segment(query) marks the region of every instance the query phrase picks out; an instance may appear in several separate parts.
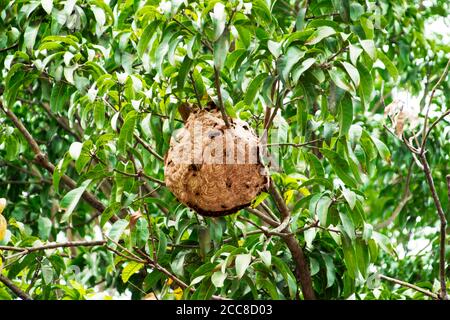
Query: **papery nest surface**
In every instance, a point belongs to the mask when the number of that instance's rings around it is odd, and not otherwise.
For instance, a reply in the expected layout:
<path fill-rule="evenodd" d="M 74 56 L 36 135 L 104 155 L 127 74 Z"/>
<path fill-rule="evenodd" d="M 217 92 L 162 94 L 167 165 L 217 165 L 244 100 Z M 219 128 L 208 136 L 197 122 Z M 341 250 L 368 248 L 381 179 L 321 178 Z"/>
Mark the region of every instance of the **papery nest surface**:
<path fill-rule="evenodd" d="M 183 128 L 177 131 L 171 139 L 170 146 L 165 158 L 165 182 L 170 191 L 176 196 L 178 200 L 194 210 L 201 215 L 208 216 L 222 216 L 234 213 L 250 204 L 255 197 L 267 187 L 268 179 L 266 170 L 260 162 L 258 138 L 248 123 L 239 119 L 233 119 L 228 129 L 225 124 L 220 112 L 216 110 L 210 111 L 201 109 L 192 112 L 187 119 Z"/>

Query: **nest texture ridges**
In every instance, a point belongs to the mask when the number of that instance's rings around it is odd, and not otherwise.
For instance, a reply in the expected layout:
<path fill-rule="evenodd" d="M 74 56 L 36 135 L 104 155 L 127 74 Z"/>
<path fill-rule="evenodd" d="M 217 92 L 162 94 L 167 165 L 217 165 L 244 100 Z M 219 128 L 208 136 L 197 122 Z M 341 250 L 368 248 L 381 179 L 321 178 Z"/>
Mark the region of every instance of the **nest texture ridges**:
<path fill-rule="evenodd" d="M 258 138 L 246 122 L 238 119 L 233 120 L 228 129 L 225 124 L 219 111 L 209 111 L 201 109 L 191 113 L 183 128 L 172 137 L 169 150 L 165 159 L 165 183 L 178 200 L 202 215 L 207 216 L 221 216 L 233 213 L 249 205 L 254 198 L 267 186 L 268 179 L 264 166 L 259 162 L 258 149 Z"/>

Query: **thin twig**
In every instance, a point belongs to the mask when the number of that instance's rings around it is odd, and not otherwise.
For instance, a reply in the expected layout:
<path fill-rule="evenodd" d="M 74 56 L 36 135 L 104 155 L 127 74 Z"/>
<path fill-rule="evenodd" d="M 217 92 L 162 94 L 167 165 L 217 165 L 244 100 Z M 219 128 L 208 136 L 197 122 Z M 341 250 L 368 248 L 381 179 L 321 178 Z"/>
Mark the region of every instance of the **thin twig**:
<path fill-rule="evenodd" d="M 11 280 L 4 276 L 0 274 L 0 282 L 1 282 L 7 287 L 15 294 L 20 298 L 23 300 L 33 300 L 30 295 L 25 292 L 13 283 Z"/>
<path fill-rule="evenodd" d="M 440 294 L 440 298 L 444 300 L 448 300 L 446 285 L 446 276 L 445 267 L 446 263 L 445 258 L 446 248 L 446 229 L 447 223 L 445 215 L 437 192 L 435 186 L 434 181 L 432 177 L 431 171 L 425 154 L 420 154 L 420 160 L 422 164 L 428 186 L 429 186 L 438 214 L 440 221 L 440 235 L 439 274 L 441 289 Z"/>
<path fill-rule="evenodd" d="M 427 290 L 414 285 L 397 279 L 393 278 L 380 274 L 381 275 L 378 275 L 380 279 L 383 279 L 408 288 L 412 289 L 430 297 L 437 300 L 439 299 L 438 295 L 431 292 Z"/>
<path fill-rule="evenodd" d="M 215 67 L 214 68 L 214 81 L 218 98 L 219 109 L 220 109 L 222 116 L 223 119 L 227 128 L 231 127 L 230 126 L 230 123 L 228 119 L 228 117 L 225 110 L 222 98 L 221 88 L 220 79 L 220 74 L 219 70 Z"/>
<path fill-rule="evenodd" d="M 55 170 L 55 166 L 49 161 L 47 155 L 42 152 L 37 142 L 36 141 L 23 124 L 11 110 L 5 108 L 1 102 L 0 104 L 0 108 L 7 116 L 13 123 L 16 128 L 20 131 L 31 148 L 35 156 L 35 162 L 41 166 L 45 169 L 51 174 L 53 174 Z M 82 196 L 83 199 L 101 214 L 106 208 L 101 201 L 96 198 L 93 194 L 88 191 L 85 191 Z M 75 189 L 77 187 L 77 183 L 68 176 L 64 174 L 61 177 L 61 181 L 67 186 L 71 189 Z M 111 218 L 112 223 L 113 222 L 117 221 L 117 217 L 114 214 Z"/>

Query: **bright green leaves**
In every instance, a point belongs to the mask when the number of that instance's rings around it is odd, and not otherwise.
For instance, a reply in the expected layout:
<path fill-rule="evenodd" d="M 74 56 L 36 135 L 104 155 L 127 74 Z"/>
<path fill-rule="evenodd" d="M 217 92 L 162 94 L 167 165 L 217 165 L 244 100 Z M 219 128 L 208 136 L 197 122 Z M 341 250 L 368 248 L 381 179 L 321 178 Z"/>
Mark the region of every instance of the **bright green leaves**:
<path fill-rule="evenodd" d="M 301 50 L 296 47 L 293 46 L 288 48 L 286 54 L 279 60 L 279 64 L 278 67 L 281 73 L 281 77 L 283 81 L 288 82 L 288 77 L 290 72 L 292 68 L 300 59 L 304 57 L 305 53 L 305 52 Z"/>
<path fill-rule="evenodd" d="M 65 106 L 69 100 L 71 92 L 72 92 L 72 88 L 71 88 L 62 82 L 57 82 L 53 87 L 51 93 L 50 101 L 50 105 L 52 112 L 59 113 L 63 111 L 64 111 Z"/>
<path fill-rule="evenodd" d="M 12 107 L 12 105 L 15 101 L 19 90 L 23 85 L 23 81 L 26 75 L 25 69 L 25 65 L 21 63 L 17 63 L 12 66 L 7 75 L 5 81 L 5 87 L 4 98 L 8 107 Z"/>
<path fill-rule="evenodd" d="M 248 105 L 251 106 L 256 96 L 262 85 L 264 80 L 268 77 L 268 74 L 264 73 L 263 73 L 257 76 L 252 80 L 248 86 L 247 91 L 244 98 L 244 102 Z"/>
<path fill-rule="evenodd" d="M 30 51 L 33 49 L 36 39 L 39 29 L 40 25 L 39 23 L 37 24 L 29 24 L 26 28 L 24 34 L 24 43 L 25 49 L 29 50 Z"/>
<path fill-rule="evenodd" d="M 132 230 L 131 236 L 132 244 L 140 248 L 145 247 L 150 235 L 148 220 L 143 217 L 139 217 L 134 226 Z"/>
<path fill-rule="evenodd" d="M 392 77 L 394 81 L 397 81 L 399 74 L 397 69 L 390 59 L 384 54 L 382 50 L 378 50 L 377 53 L 377 55 L 378 59 L 382 61 L 385 67 L 389 73 Z"/>
<path fill-rule="evenodd" d="M 229 48 L 229 34 L 226 30 L 214 44 L 214 65 L 216 69 L 220 71 L 223 67 L 226 59 Z"/>
<path fill-rule="evenodd" d="M 214 5 L 214 7 L 213 11 L 210 15 L 213 23 L 214 29 L 213 41 L 217 41 L 224 31 L 226 23 L 226 16 L 225 7 L 222 3 L 218 2 Z"/>
<path fill-rule="evenodd" d="M 321 149 L 321 153 L 325 156 L 330 163 L 333 169 L 341 180 L 347 185 L 354 188 L 358 185 L 352 175 L 349 165 L 345 159 L 335 152 L 331 150 L 325 149 Z"/>
<path fill-rule="evenodd" d="M 213 273 L 211 277 L 211 281 L 217 289 L 223 287 L 225 279 L 227 278 L 227 274 L 221 271 L 217 271 Z"/>
<path fill-rule="evenodd" d="M 46 13 L 50 15 L 52 11 L 53 7 L 53 0 L 41 0 L 41 4 L 42 8 L 46 11 Z"/>
<path fill-rule="evenodd" d="M 91 180 L 87 180 L 82 183 L 80 187 L 74 189 L 68 192 L 61 201 L 60 205 L 62 209 L 65 209 L 65 213 L 63 215 L 61 219 L 62 222 L 67 222 L 70 217 L 75 209 L 84 192 L 91 182 Z"/>
<path fill-rule="evenodd" d="M 328 71 L 329 75 L 331 79 L 335 84 L 338 87 L 346 91 L 350 92 L 354 92 L 355 90 L 353 86 L 348 80 L 345 73 L 342 69 L 338 68 L 333 68 L 329 70 Z"/>
<path fill-rule="evenodd" d="M 383 159 L 389 163 L 391 162 L 391 155 L 389 150 L 385 144 L 380 140 L 372 135 L 371 134 L 370 138 L 374 144 L 379 154 Z"/>
<path fill-rule="evenodd" d="M 328 195 L 325 195 L 320 197 L 316 204 L 315 208 L 315 212 L 317 215 L 321 226 L 326 226 L 327 224 L 327 220 L 328 210 L 333 201 L 332 200 Z"/>
<path fill-rule="evenodd" d="M 118 140 L 117 149 L 118 147 L 118 152 L 123 154 L 126 150 L 127 144 L 132 142 L 133 141 L 134 131 L 138 117 L 138 113 L 134 110 L 131 110 L 125 117 L 123 125 L 121 128 Z"/>
<path fill-rule="evenodd" d="M 377 52 L 374 41 L 370 39 L 368 40 L 361 40 L 360 43 L 365 52 L 366 52 L 373 61 L 375 61 L 377 56 Z"/>
<path fill-rule="evenodd" d="M 267 43 L 268 48 L 270 52 L 276 59 L 281 55 L 282 45 L 280 42 L 276 42 L 271 40 L 270 39 Z"/>
<path fill-rule="evenodd" d="M 144 267 L 144 264 L 137 262 L 133 261 L 129 261 L 123 269 L 121 275 L 121 276 L 123 283 L 127 283 L 131 276 L 136 273 Z"/>
<path fill-rule="evenodd" d="M 125 230 L 128 226 L 129 222 L 123 219 L 120 219 L 115 222 L 114 223 L 109 231 L 108 236 L 112 241 L 108 241 L 108 245 L 114 248 L 118 247 L 117 246 L 116 244 L 120 239 Z"/>
<path fill-rule="evenodd" d="M 142 34 L 139 40 L 137 50 L 138 55 L 141 57 L 143 56 L 148 47 L 148 45 L 151 39 L 154 35 L 157 27 L 158 25 L 158 21 L 154 21 L 146 27 L 142 33 Z"/>
<path fill-rule="evenodd" d="M 250 254 L 240 254 L 236 256 L 235 261 L 236 274 L 239 280 L 242 277 L 246 271 L 251 261 L 251 257 L 252 258 Z"/>
<path fill-rule="evenodd" d="M 370 72 L 362 63 L 358 63 L 357 68 L 359 72 L 361 80 L 360 81 L 360 86 L 358 89 L 359 95 L 363 100 L 364 104 L 367 105 L 370 103 L 372 94 L 373 92 L 373 82 L 372 77 Z"/>
<path fill-rule="evenodd" d="M 336 31 L 332 28 L 328 26 L 321 26 L 308 38 L 305 44 L 308 45 L 313 45 L 318 43 L 322 40 L 332 35 L 336 34 Z"/>
<path fill-rule="evenodd" d="M 293 84 L 296 84 L 303 73 L 306 71 L 316 63 L 316 59 L 314 58 L 308 58 L 303 61 L 302 62 L 298 67 L 294 68 L 293 72 L 292 73 L 292 80 Z"/>
<path fill-rule="evenodd" d="M 356 87 L 358 87 L 360 82 L 360 78 L 358 70 L 351 64 L 347 62 L 344 61 L 340 63 L 342 64 L 342 65 L 350 77 Z"/>
<path fill-rule="evenodd" d="M 186 56 L 183 61 L 180 67 L 177 78 L 177 90 L 181 92 L 183 91 L 187 76 L 191 69 L 193 62 L 194 61 L 187 56 Z"/>
<path fill-rule="evenodd" d="M 339 119 L 340 131 L 340 135 L 347 135 L 353 121 L 353 105 L 352 100 L 349 94 L 347 92 L 340 101 L 339 106 Z"/>
<path fill-rule="evenodd" d="M 356 65 L 359 57 L 363 51 L 361 48 L 353 44 L 349 44 L 349 50 L 350 60 L 353 65 Z"/>

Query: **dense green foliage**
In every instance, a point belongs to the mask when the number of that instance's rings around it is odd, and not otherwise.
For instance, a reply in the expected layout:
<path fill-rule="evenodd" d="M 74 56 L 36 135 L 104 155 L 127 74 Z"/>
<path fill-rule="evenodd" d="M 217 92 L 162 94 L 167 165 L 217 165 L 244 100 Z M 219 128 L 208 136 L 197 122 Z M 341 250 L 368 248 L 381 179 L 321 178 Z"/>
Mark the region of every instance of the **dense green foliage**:
<path fill-rule="evenodd" d="M 290 228 L 307 258 L 316 297 L 323 299 L 425 299 L 427 295 L 377 278 L 378 273 L 439 293 L 439 218 L 419 162 L 398 138 L 389 133 L 389 129 L 407 137 L 422 132 L 423 122 L 433 86 L 439 81 L 449 58 L 450 45 L 438 35 L 430 36 L 424 32 L 429 22 L 446 18 L 450 13 L 448 1 L 257 0 L 248 2 L 240 1 L 24 0 L 11 2 L 0 0 L 0 104 L 0 196 L 9 202 L 3 214 L 8 222 L 8 232 L 0 245 L 18 248 L 77 241 L 107 240 L 105 244 L 30 251 L 0 250 L 0 273 L 35 299 L 82 299 L 125 294 L 137 299 L 157 297 L 161 299 L 210 299 L 212 295 L 236 299 L 292 299 L 305 297 L 295 272 L 296 264 L 282 237 L 265 232 L 261 220 L 247 209 L 223 218 L 202 218 L 183 205 L 162 185 L 164 170 L 162 158 L 167 150 L 172 132 L 183 125 L 176 107 L 183 102 L 204 105 L 211 99 L 219 104 L 219 89 L 228 115 L 246 120 L 260 133 L 268 110 L 276 111 L 272 127 L 283 146 L 279 151 L 279 169 L 270 172 L 291 213 Z M 431 132 L 426 151 L 439 197 L 448 217 L 446 176 L 449 172 L 450 130 L 445 118 Z M 392 127 L 383 110 L 400 90 L 418 98 L 416 106 L 405 106 L 409 113 L 402 129 Z M 433 95 L 430 116 L 432 121 L 448 109 L 450 85 L 446 74 Z M 269 193 L 260 194 L 253 206 L 269 208 L 279 217 L 278 207 Z M 14 294 L 0 283 L 0 299 L 14 298 Z M 17 124 L 21 122 L 37 144 L 33 147 Z M 390 224 L 383 223 L 404 203 Z M 96 200 L 87 200 L 85 190 Z"/>

